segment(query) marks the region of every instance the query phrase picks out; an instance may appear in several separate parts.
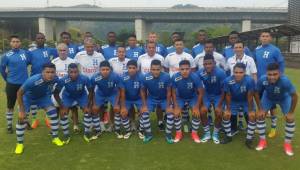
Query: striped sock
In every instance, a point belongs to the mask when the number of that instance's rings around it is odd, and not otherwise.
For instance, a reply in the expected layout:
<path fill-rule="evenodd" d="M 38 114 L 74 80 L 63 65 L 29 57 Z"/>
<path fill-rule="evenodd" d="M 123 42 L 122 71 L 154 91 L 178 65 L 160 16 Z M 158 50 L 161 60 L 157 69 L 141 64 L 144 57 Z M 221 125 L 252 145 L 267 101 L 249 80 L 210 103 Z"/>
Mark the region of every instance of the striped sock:
<path fill-rule="evenodd" d="M 99 115 L 98 114 L 96 115 L 92 115 L 92 122 L 93 126 L 97 133 L 101 132 L 100 121 Z"/>
<path fill-rule="evenodd" d="M 266 125 L 265 120 L 258 120 L 257 122 L 257 126 L 260 138 L 261 139 L 265 139 L 266 138 L 265 135 L 265 131 Z"/>
<path fill-rule="evenodd" d="M 205 134 L 210 134 L 210 126 L 207 124 L 203 126 L 203 130 Z"/>
<path fill-rule="evenodd" d="M 188 105 L 184 105 L 183 109 L 182 110 L 182 120 L 185 121 L 189 121 L 189 106 Z"/>
<path fill-rule="evenodd" d="M 180 117 L 176 117 L 175 116 L 174 121 L 176 132 L 181 132 L 181 118 Z"/>
<path fill-rule="evenodd" d="M 7 127 L 8 128 L 12 128 L 13 116 L 13 112 L 7 111 L 6 113 Z"/>
<path fill-rule="evenodd" d="M 50 123 L 51 127 L 52 135 L 53 138 L 58 137 L 59 122 L 58 117 L 56 110 L 56 108 L 54 107 L 49 107 L 46 112 L 49 119 L 50 119 Z"/>
<path fill-rule="evenodd" d="M 31 105 L 30 108 L 30 112 L 32 116 L 32 119 L 36 119 L 37 115 L 38 108 L 37 105 Z"/>
<path fill-rule="evenodd" d="M 238 115 L 239 119 L 238 120 L 239 125 L 240 124 L 244 123 L 243 122 L 244 113 L 243 112 L 239 112 Z"/>
<path fill-rule="evenodd" d="M 151 128 L 150 117 L 149 112 L 144 112 L 143 114 L 142 112 L 143 125 L 144 129 L 147 134 L 151 134 Z"/>
<path fill-rule="evenodd" d="M 287 143 L 291 143 L 291 141 L 294 135 L 295 127 L 295 122 L 286 122 L 285 129 L 285 142 Z"/>
<path fill-rule="evenodd" d="M 276 115 L 272 115 L 271 118 L 271 128 L 276 128 L 277 126 L 277 116 Z"/>
<path fill-rule="evenodd" d="M 172 131 L 174 123 L 174 115 L 171 113 L 166 113 L 167 117 L 166 126 L 166 130 L 165 130 L 167 135 L 172 133 Z"/>
<path fill-rule="evenodd" d="M 192 117 L 192 132 L 197 132 L 199 128 L 200 124 L 200 119 L 195 117 Z"/>
<path fill-rule="evenodd" d="M 24 140 L 24 136 L 26 124 L 23 122 L 22 123 L 18 122 L 16 125 L 16 131 L 17 139 L 17 143 L 22 144 Z"/>
<path fill-rule="evenodd" d="M 231 136 L 231 121 L 229 120 L 224 120 L 223 118 L 222 123 L 222 124 L 226 134 L 226 136 Z"/>
<path fill-rule="evenodd" d="M 216 127 L 216 126 L 215 124 L 213 132 L 214 134 L 218 134 L 220 130 L 220 127 Z"/>
<path fill-rule="evenodd" d="M 250 140 L 254 139 L 253 138 L 254 133 L 256 126 L 255 120 L 254 122 L 248 121 L 247 132 L 247 134 L 246 139 Z"/>
<path fill-rule="evenodd" d="M 85 135 L 90 134 L 90 130 L 92 122 L 92 118 L 88 113 L 84 113 L 84 133 Z"/>
<path fill-rule="evenodd" d="M 119 113 L 115 113 L 114 116 L 114 123 L 115 129 L 116 131 L 120 131 L 121 124 L 122 122 L 121 121 L 121 117 Z"/>
<path fill-rule="evenodd" d="M 130 125 L 130 122 L 127 116 L 125 118 L 121 118 L 122 122 L 122 124 L 127 134 L 128 133 L 131 131 Z"/>
<path fill-rule="evenodd" d="M 70 136 L 69 131 L 69 124 L 68 115 L 64 115 L 64 116 L 60 118 L 60 125 L 63 131 L 63 133 L 65 137 L 69 137 Z"/>
<path fill-rule="evenodd" d="M 143 130 L 143 121 L 142 116 L 139 116 L 139 131 L 142 132 Z"/>

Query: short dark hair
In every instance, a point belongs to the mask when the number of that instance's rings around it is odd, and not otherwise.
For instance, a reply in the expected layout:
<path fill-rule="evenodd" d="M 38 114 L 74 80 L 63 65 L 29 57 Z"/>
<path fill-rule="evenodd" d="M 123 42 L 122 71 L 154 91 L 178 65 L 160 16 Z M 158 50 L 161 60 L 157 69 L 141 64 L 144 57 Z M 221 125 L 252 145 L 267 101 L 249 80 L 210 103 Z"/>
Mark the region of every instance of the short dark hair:
<path fill-rule="evenodd" d="M 68 70 L 73 69 L 78 69 L 78 65 L 76 63 L 72 63 L 68 65 Z"/>
<path fill-rule="evenodd" d="M 191 65 L 189 60 L 183 60 L 179 62 L 179 66 L 186 65 L 188 65 L 190 68 L 190 64 Z"/>
<path fill-rule="evenodd" d="M 244 70 L 245 72 L 246 68 L 246 65 L 243 63 L 236 63 L 233 68 L 234 71 L 236 68 L 240 68 Z"/>
<path fill-rule="evenodd" d="M 148 46 L 148 44 L 154 44 L 156 47 L 156 43 L 154 42 L 147 42 L 146 45 L 147 48 Z"/>
<path fill-rule="evenodd" d="M 129 60 L 127 63 L 127 67 L 132 66 L 138 67 L 137 66 L 137 61 L 135 60 Z"/>
<path fill-rule="evenodd" d="M 56 69 L 56 68 L 55 64 L 51 63 L 52 62 L 49 62 L 45 63 L 42 67 L 44 71 L 46 68 L 51 68 Z"/>
<path fill-rule="evenodd" d="M 236 44 L 242 44 L 244 48 L 244 42 L 243 42 L 239 40 L 240 41 L 235 42 L 233 46 Z"/>
<path fill-rule="evenodd" d="M 112 31 L 111 31 L 107 33 L 107 37 L 109 34 L 113 34 L 116 35 L 116 33 Z"/>
<path fill-rule="evenodd" d="M 60 33 L 60 37 L 62 37 L 64 35 L 68 35 L 71 39 L 71 34 L 68 32 L 65 31 Z"/>
<path fill-rule="evenodd" d="M 174 40 L 174 43 L 178 41 L 184 42 L 184 40 L 180 38 L 178 38 Z"/>
<path fill-rule="evenodd" d="M 263 33 L 267 33 L 271 36 L 272 36 L 271 32 L 268 30 L 264 30 L 260 32 L 260 37 Z"/>
<path fill-rule="evenodd" d="M 281 69 L 279 68 L 279 64 L 277 63 L 271 63 L 267 65 L 267 71 L 273 71 Z"/>
<path fill-rule="evenodd" d="M 132 35 L 129 35 L 128 39 L 131 38 L 135 38 L 136 40 L 136 35 L 134 34 L 130 34 Z"/>
<path fill-rule="evenodd" d="M 13 38 L 21 40 L 19 39 L 21 38 L 17 35 L 12 35 L 8 38 L 10 39 L 10 42 Z"/>
<path fill-rule="evenodd" d="M 197 32 L 202 32 L 207 33 L 206 30 L 202 29 L 201 29 Z"/>
<path fill-rule="evenodd" d="M 204 59 L 203 57 L 203 61 L 208 60 L 213 60 L 214 62 L 214 56 L 211 54 L 205 54 Z"/>
<path fill-rule="evenodd" d="M 180 36 L 181 36 L 181 33 L 179 32 L 174 32 L 170 35 L 175 35 L 176 34 Z"/>
<path fill-rule="evenodd" d="M 160 60 L 155 59 L 151 61 L 151 66 L 156 65 L 162 66 L 160 65 L 162 65 Z"/>
<path fill-rule="evenodd" d="M 209 44 L 213 44 L 214 46 L 214 42 L 210 40 L 206 40 L 204 44 L 204 45 Z"/>
<path fill-rule="evenodd" d="M 230 36 L 231 35 L 237 34 L 239 37 L 239 32 L 235 31 L 231 31 L 228 35 Z"/>
<path fill-rule="evenodd" d="M 109 62 L 105 60 L 100 63 L 100 68 L 103 67 L 109 67 L 110 68 L 111 67 Z"/>
<path fill-rule="evenodd" d="M 117 47 L 117 51 L 119 48 L 123 48 L 126 49 L 126 46 L 122 45 L 118 45 Z M 122 42 L 122 44 L 123 44 L 123 43 Z"/>
<path fill-rule="evenodd" d="M 41 32 L 36 33 L 36 37 L 38 35 L 41 35 L 45 37 L 45 34 Z"/>

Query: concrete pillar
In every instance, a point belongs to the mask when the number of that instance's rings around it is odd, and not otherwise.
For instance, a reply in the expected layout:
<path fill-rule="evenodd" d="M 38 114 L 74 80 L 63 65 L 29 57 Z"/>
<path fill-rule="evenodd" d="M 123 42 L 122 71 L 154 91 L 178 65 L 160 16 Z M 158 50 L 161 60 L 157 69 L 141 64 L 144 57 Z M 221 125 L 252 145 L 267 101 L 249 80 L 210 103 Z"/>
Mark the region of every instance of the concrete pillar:
<path fill-rule="evenodd" d="M 42 18 L 38 18 L 38 22 L 39 32 L 44 33 L 47 40 L 53 40 L 54 36 L 54 21 L 52 19 L 41 17 Z"/>
<path fill-rule="evenodd" d="M 55 31 L 56 39 L 54 40 L 59 41 L 60 39 L 60 33 L 66 31 L 66 21 L 62 20 L 56 20 L 55 23 Z"/>
<path fill-rule="evenodd" d="M 247 19 L 248 20 L 243 20 L 242 23 L 242 32 L 251 31 L 251 20 Z"/>
<path fill-rule="evenodd" d="M 144 41 L 146 41 L 148 32 L 151 31 L 152 27 L 152 23 L 147 23 L 145 20 L 141 19 L 135 19 L 135 31 L 137 38 L 137 40 L 142 41 L 146 42 Z"/>

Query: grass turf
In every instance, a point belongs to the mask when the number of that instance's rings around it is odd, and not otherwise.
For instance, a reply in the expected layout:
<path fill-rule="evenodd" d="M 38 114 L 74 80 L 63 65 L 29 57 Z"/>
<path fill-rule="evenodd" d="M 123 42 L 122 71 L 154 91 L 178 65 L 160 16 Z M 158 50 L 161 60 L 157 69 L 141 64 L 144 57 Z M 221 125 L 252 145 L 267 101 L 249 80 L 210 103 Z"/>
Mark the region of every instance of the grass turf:
<path fill-rule="evenodd" d="M 227 145 L 216 145 L 211 141 L 204 144 L 196 144 L 191 141 L 189 135 L 185 134 L 184 140 L 177 144 L 170 145 L 165 142 L 163 133 L 158 132 L 155 126 L 155 121 L 152 125 L 154 134 L 154 140 L 147 144 L 143 144 L 135 134 L 128 140 L 118 140 L 114 134 L 104 134 L 97 140 L 90 143 L 85 143 L 82 138 L 82 134 L 78 135 L 74 134 L 71 141 L 68 145 L 61 147 L 57 147 L 51 144 L 51 137 L 48 135 L 49 131 L 45 126 L 43 121 L 44 113 L 39 111 L 40 126 L 35 130 L 25 132 L 25 149 L 23 154 L 19 156 L 14 154 L 16 139 L 15 133 L 11 135 L 6 134 L 6 129 L 5 110 L 6 102 L 4 90 L 4 82 L 1 80 L 0 87 L 2 91 L 0 94 L 1 99 L 0 108 L 2 115 L 0 119 L 0 169 L 33 169 L 127 169 L 131 170 L 154 169 L 171 170 L 180 169 L 224 169 L 222 170 L 231 169 L 247 169 L 251 170 L 256 169 L 299 169 L 300 163 L 299 132 L 297 126 L 293 143 L 295 156 L 291 157 L 286 156 L 283 151 L 284 127 L 284 120 L 282 114 L 278 114 L 278 136 L 274 139 L 268 139 L 268 148 L 261 152 L 247 149 L 244 144 L 245 136 L 244 131 L 233 138 L 233 142 Z M 292 69 L 287 69 L 287 74 L 295 85 L 299 95 L 300 87 L 299 88 L 300 81 L 299 76 L 300 70 Z M 296 122 L 300 123 L 300 107 L 298 106 L 296 110 Z M 270 119 L 266 122 L 268 126 L 267 133 L 270 126 Z M 17 112 L 15 112 L 14 124 L 15 123 Z"/>

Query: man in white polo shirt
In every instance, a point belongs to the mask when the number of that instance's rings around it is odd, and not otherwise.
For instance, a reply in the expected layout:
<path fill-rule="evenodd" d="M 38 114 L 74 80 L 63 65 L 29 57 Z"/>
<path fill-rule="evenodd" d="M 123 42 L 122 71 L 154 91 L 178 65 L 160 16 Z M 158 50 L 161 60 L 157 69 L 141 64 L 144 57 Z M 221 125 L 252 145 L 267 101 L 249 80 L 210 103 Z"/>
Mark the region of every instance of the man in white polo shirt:
<path fill-rule="evenodd" d="M 164 63 L 164 57 L 156 53 L 156 43 L 152 42 L 148 42 L 146 46 L 146 53 L 142 55 L 138 58 L 138 66 L 142 74 L 146 74 L 146 73 L 150 72 L 150 68 L 152 60 L 156 59 L 161 61 L 161 63 Z"/>
<path fill-rule="evenodd" d="M 176 51 L 169 54 L 166 56 L 163 66 L 164 64 L 165 70 L 167 73 L 168 71 L 171 77 L 176 73 L 179 72 L 179 62 L 183 60 L 187 60 L 190 62 L 191 66 L 191 67 L 195 72 L 195 69 L 196 65 L 195 65 L 193 57 L 189 54 L 185 52 L 184 51 L 184 44 L 183 40 L 179 39 L 176 39 L 174 42 L 175 49 Z"/>
<path fill-rule="evenodd" d="M 98 72 L 99 72 L 99 66 L 101 62 L 105 60 L 104 56 L 102 54 L 95 51 L 94 50 L 94 43 L 93 39 L 89 38 L 84 41 L 84 46 L 85 50 L 80 52 L 76 54 L 75 58 L 74 58 L 80 69 L 80 73 L 90 78 L 92 77 L 92 75 Z"/>
<path fill-rule="evenodd" d="M 117 49 L 117 57 L 116 57 L 109 59 L 109 62 L 112 68 L 114 73 L 118 74 L 119 76 L 123 76 L 124 73 L 127 72 L 127 62 L 129 61 L 128 57 L 127 59 L 125 55 L 126 51 L 126 48 L 123 46 L 118 46 Z"/>
<path fill-rule="evenodd" d="M 245 54 L 244 50 L 244 46 L 243 42 L 239 41 L 234 44 L 234 56 L 230 57 L 227 61 L 227 65 L 229 68 L 232 76 L 233 74 L 233 67 L 234 67 L 236 63 L 242 63 L 246 65 L 246 68 L 245 73 L 250 76 L 256 81 L 257 81 L 257 68 L 255 62 L 253 58 Z"/>

